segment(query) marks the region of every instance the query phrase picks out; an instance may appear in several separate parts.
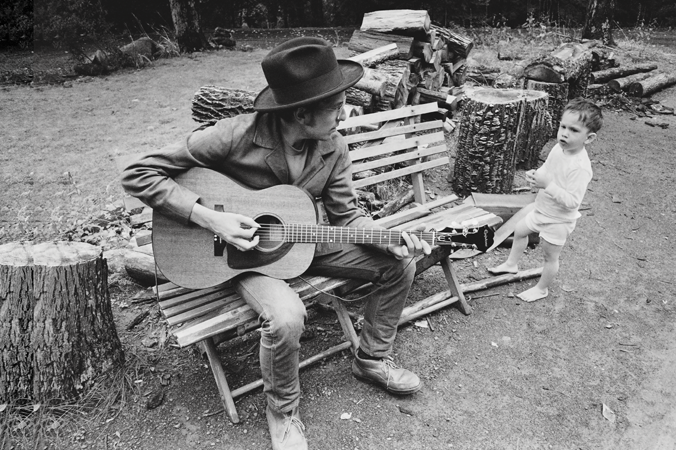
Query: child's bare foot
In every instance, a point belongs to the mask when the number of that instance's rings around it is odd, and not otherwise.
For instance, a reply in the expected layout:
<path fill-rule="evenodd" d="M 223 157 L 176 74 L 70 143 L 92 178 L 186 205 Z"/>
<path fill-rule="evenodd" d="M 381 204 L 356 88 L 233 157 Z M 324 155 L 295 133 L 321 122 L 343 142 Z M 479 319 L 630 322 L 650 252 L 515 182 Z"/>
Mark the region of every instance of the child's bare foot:
<path fill-rule="evenodd" d="M 506 262 L 492 268 L 487 268 L 487 269 L 490 273 L 494 275 L 505 274 L 516 274 L 518 271 L 518 266 L 514 265 L 508 265 Z"/>
<path fill-rule="evenodd" d="M 548 296 L 548 289 L 542 290 L 536 286 L 535 286 L 517 295 L 517 297 L 526 302 L 531 302 L 545 298 Z"/>

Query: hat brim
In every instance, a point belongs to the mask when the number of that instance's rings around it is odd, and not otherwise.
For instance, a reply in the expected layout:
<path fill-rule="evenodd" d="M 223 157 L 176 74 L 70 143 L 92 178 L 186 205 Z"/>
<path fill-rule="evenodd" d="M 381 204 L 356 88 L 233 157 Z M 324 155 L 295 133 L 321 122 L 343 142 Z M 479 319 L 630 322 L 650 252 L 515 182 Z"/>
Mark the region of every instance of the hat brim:
<path fill-rule="evenodd" d="M 350 60 L 337 60 L 338 64 L 343 76 L 343 82 L 335 88 L 316 96 L 301 101 L 288 104 L 279 104 L 277 103 L 269 86 L 263 89 L 256 98 L 253 106 L 254 110 L 262 112 L 269 112 L 285 110 L 310 104 L 329 97 L 345 90 L 357 83 L 363 76 L 364 70 L 361 64 Z"/>

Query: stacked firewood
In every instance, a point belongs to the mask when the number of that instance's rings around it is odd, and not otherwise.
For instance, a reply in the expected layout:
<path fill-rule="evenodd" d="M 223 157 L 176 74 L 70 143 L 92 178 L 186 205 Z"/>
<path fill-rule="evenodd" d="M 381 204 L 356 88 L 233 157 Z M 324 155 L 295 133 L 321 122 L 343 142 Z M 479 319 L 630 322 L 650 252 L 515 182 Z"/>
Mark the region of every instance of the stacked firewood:
<path fill-rule="evenodd" d="M 431 24 L 430 18 L 426 10 L 383 10 L 365 14 L 360 29 L 354 32 L 348 44 L 348 49 L 353 52 L 349 58 L 364 65 L 365 75 L 358 83 L 347 91 L 348 116 L 400 108 L 405 105 L 432 102 L 438 102 L 440 109 L 435 118 L 446 119 L 457 109 L 459 87 L 465 82 L 466 60 L 473 47 L 473 41 L 466 36 L 446 28 Z M 203 86 L 194 96 L 192 104 L 193 118 L 200 123 L 211 124 L 221 119 L 253 111 L 253 101 L 257 93 L 214 86 Z"/>
<path fill-rule="evenodd" d="M 348 49 L 353 52 L 351 59 L 362 63 L 367 71 L 361 84 L 370 84 L 371 90 L 359 85 L 347 91 L 348 103 L 362 107 L 365 113 L 399 108 L 405 105 L 429 102 L 439 102 L 439 118 L 445 118 L 457 108 L 457 89 L 453 90 L 453 86 L 460 86 L 465 82 L 466 60 L 473 47 L 473 41 L 466 36 L 444 27 L 431 24 L 430 18 L 426 10 L 381 10 L 365 14 L 360 28 L 354 32 L 348 44 Z"/>

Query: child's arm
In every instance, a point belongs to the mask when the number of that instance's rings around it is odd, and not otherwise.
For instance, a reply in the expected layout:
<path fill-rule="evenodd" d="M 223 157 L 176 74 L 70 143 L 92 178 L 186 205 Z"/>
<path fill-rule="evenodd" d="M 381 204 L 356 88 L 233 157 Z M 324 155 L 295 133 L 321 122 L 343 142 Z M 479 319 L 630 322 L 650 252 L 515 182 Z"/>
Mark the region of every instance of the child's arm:
<path fill-rule="evenodd" d="M 539 177 L 537 171 L 535 175 L 536 185 L 538 184 L 538 178 L 542 182 L 542 186 L 547 194 L 551 196 L 553 200 L 562 206 L 568 209 L 577 209 L 581 203 L 586 192 L 588 185 L 593 175 L 587 171 L 580 168 L 570 172 L 566 178 L 564 186 L 560 186 L 552 177 L 546 173 Z"/>

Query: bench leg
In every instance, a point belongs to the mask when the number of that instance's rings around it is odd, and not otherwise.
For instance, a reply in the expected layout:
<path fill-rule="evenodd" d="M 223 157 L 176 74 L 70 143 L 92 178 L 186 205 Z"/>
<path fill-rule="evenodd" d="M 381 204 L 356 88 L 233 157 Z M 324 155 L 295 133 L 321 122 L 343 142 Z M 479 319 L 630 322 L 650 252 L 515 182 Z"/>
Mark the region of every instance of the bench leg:
<path fill-rule="evenodd" d="M 463 314 L 467 315 L 471 314 L 472 310 L 465 298 L 463 292 L 460 290 L 456 274 L 453 269 L 449 258 L 445 257 L 440 261 L 449 287 L 451 295 L 456 297 L 459 299 L 457 303 L 459 309 Z"/>
<path fill-rule="evenodd" d="M 213 339 L 210 337 L 200 342 L 208 358 L 225 410 L 227 415 L 233 423 L 239 423 L 239 417 L 225 376 L 225 372 L 217 353 Z"/>
<path fill-rule="evenodd" d="M 345 336 L 351 344 L 353 353 L 355 353 L 359 346 L 359 339 L 347 311 L 346 307 L 340 299 L 334 298 L 332 301 L 333 306 Z"/>

